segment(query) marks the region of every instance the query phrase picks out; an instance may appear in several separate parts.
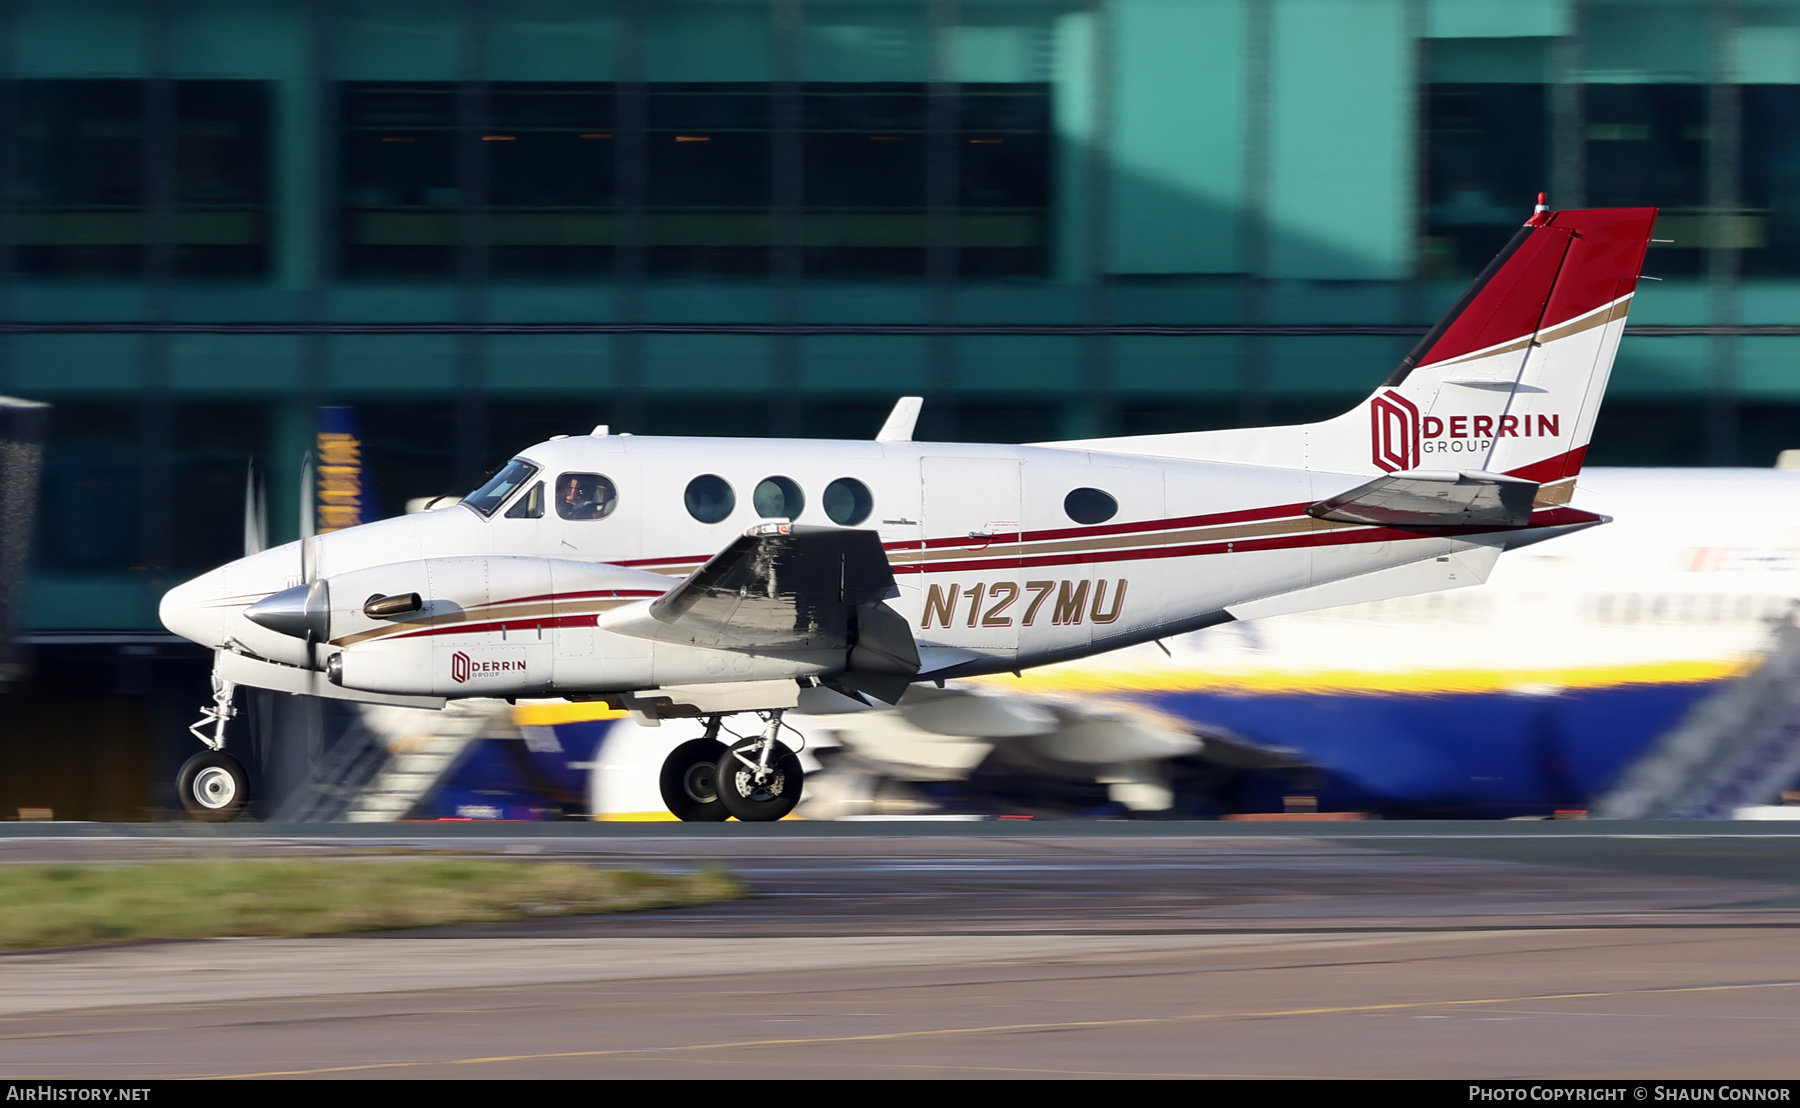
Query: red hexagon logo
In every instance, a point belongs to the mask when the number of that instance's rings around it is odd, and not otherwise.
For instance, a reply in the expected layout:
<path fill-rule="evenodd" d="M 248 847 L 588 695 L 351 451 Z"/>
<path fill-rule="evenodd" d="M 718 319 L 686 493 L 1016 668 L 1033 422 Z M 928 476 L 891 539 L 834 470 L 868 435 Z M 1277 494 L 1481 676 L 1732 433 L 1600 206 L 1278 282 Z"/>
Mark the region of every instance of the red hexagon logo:
<path fill-rule="evenodd" d="M 461 651 L 456 651 L 451 657 L 451 678 L 458 683 L 463 683 L 469 680 L 471 661 L 467 654 Z"/>
<path fill-rule="evenodd" d="M 1417 468 L 1420 446 L 1420 415 L 1416 406 L 1397 392 L 1389 390 L 1371 400 L 1372 424 L 1372 460 L 1377 467 L 1388 472 Z"/>

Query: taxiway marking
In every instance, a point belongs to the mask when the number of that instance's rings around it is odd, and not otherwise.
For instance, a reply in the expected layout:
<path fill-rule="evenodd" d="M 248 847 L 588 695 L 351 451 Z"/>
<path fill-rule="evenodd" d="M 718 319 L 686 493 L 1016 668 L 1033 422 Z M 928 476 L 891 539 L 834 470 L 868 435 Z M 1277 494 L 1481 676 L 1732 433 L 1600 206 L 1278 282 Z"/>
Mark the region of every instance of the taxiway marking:
<path fill-rule="evenodd" d="M 1252 1011 L 1186 1014 L 1177 1016 L 970 1026 L 836 1036 L 735 1040 L 696 1044 L 372 1063 L 353 1065 L 206 1076 L 218 1079 L 270 1078 L 439 1065 L 472 1065 L 632 1055 L 647 1055 L 767 1047 L 817 1046 L 1001 1033 L 1159 1025 L 1239 1019 L 1258 1019 L 1396 1011 L 1426 1008 L 1455 1007 L 1604 998 L 1736 991 L 1800 986 L 1800 980 L 1544 994 Z"/>

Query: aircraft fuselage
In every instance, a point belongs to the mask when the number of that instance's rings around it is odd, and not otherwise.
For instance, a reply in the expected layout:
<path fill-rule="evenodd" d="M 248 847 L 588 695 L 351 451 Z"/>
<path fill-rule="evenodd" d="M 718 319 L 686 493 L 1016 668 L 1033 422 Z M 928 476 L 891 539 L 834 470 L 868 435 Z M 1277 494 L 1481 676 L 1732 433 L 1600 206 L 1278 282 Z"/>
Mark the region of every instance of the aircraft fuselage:
<path fill-rule="evenodd" d="M 899 588 L 889 603 L 914 630 L 925 676 L 1000 672 L 1105 650 L 1223 621 L 1232 605 L 1393 566 L 1498 546 L 1496 535 L 1424 533 L 1325 521 L 1304 515 L 1307 506 L 1359 483 L 1354 475 L 1042 447 L 879 442 L 583 436 L 547 441 L 517 455 L 535 469 L 485 516 L 464 502 L 308 539 L 312 576 L 330 583 L 331 615 L 311 641 L 262 627 L 243 616 L 250 604 L 303 582 L 302 551 L 296 542 L 231 563 L 168 593 L 162 612 L 166 625 L 197 641 L 288 665 L 324 668 L 335 653 L 334 679 L 346 689 L 423 696 L 543 696 L 604 693 L 723 681 L 753 682 L 829 676 L 845 666 L 842 651 L 753 651 L 645 636 L 642 609 L 746 529 L 766 520 L 755 503 L 758 486 L 775 477 L 791 522 L 866 529 L 878 534 Z M 616 506 L 600 519 L 556 509 L 566 475 L 599 475 L 616 491 Z M 372 619 L 362 611 L 367 597 L 419 593 L 423 608 L 397 619 Z M 705 522 L 688 509 L 690 485 L 714 477 L 705 510 Z M 839 490 L 828 504 L 827 490 L 848 479 L 867 491 L 861 503 Z M 536 517 L 522 508 L 541 482 Z"/>

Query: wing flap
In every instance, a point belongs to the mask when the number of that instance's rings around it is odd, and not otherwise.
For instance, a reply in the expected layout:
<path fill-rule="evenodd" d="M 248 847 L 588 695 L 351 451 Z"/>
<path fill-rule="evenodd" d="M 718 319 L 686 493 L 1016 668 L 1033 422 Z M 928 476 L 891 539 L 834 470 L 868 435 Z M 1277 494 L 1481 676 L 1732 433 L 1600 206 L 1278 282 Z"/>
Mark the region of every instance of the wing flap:
<path fill-rule="evenodd" d="M 1386 474 L 1350 490 L 1317 503 L 1306 509 L 1309 516 L 1332 521 L 1403 527 L 1527 527 L 1539 485 L 1532 481 L 1491 472 L 1411 470 Z"/>
<path fill-rule="evenodd" d="M 728 649 L 801 650 L 857 650 L 851 659 L 876 670 L 917 672 L 918 660 L 909 632 L 896 636 L 890 624 L 899 619 L 881 602 L 898 594 L 886 555 L 875 532 L 766 523 L 741 535 L 676 587 L 649 605 L 649 616 L 674 635 L 698 645 Z M 858 629 L 865 624 L 870 628 L 866 643 L 859 642 Z"/>

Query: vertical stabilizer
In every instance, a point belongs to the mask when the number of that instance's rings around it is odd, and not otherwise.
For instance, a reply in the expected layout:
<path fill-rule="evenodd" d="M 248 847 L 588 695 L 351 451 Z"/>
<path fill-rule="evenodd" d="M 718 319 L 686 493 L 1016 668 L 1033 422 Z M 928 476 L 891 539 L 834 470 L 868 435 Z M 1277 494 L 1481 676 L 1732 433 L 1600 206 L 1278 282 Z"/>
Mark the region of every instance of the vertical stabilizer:
<path fill-rule="evenodd" d="M 1420 469 L 1481 470 L 1523 477 L 1545 485 L 1539 502 L 1565 502 L 1589 442 L 1645 254 L 1657 210 L 1642 208 L 1537 213 L 1374 395 L 1346 416 L 1307 428 L 1307 463 L 1310 468 L 1354 472 Z"/>
<path fill-rule="evenodd" d="M 1411 470 L 1481 470 L 1525 478 L 1540 483 L 1539 505 L 1567 503 L 1592 433 L 1657 213 L 1653 208 L 1547 211 L 1541 207 L 1373 395 L 1345 415 L 1317 424 L 1097 440 L 1059 445 L 1151 455 L 1284 466 L 1367 476 Z"/>

